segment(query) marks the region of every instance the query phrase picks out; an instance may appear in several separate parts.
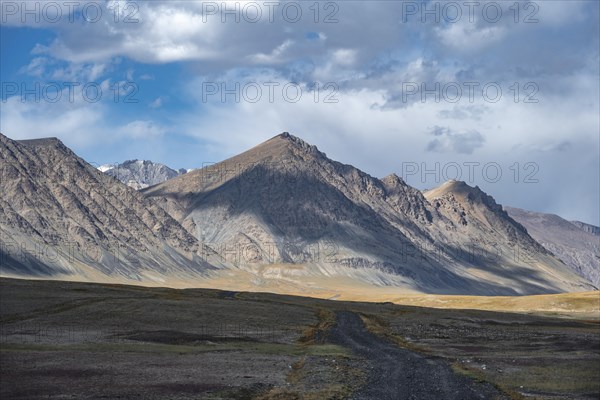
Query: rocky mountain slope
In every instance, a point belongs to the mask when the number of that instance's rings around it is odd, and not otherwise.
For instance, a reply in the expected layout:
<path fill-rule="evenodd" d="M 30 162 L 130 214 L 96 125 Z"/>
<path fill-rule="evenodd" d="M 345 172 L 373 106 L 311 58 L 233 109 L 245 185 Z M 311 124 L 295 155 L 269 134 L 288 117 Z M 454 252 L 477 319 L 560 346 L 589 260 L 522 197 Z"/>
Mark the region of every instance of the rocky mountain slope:
<path fill-rule="evenodd" d="M 516 208 L 506 207 L 507 211 L 512 218 L 524 226 L 532 237 L 564 262 L 575 272 L 591 281 L 595 286 L 600 287 L 600 235 L 598 227 L 580 222 L 570 222 L 556 215 L 528 211 Z"/>
<path fill-rule="evenodd" d="M 593 225 L 578 221 L 570 221 L 571 223 L 579 228 L 584 231 L 591 234 L 596 236 L 600 236 L 600 227 L 598 226 Z"/>
<path fill-rule="evenodd" d="M 178 177 L 144 190 L 144 195 L 154 199 L 203 243 L 221 255 L 223 261 L 255 273 L 257 285 L 273 279 L 292 283 L 320 276 L 349 278 L 374 285 L 391 286 L 427 293 L 494 294 L 523 294 L 591 290 L 590 283 L 577 275 L 529 236 L 526 230 L 508 216 L 490 196 L 461 182 L 450 182 L 424 194 L 393 174 L 381 180 L 375 178 L 351 166 L 332 161 L 315 147 L 285 132 L 231 159 Z"/>
<path fill-rule="evenodd" d="M 119 164 L 107 164 L 97 168 L 111 177 L 112 176 L 129 186 L 137 190 L 161 183 L 178 176 L 188 171 L 185 169 L 174 170 L 165 165 L 146 160 L 129 160 Z"/>
<path fill-rule="evenodd" d="M 161 208 L 115 179 L 100 172 L 80 158 L 55 138 L 15 141 L 0 134 L 0 274 L 7 276 L 31 276 L 100 281 L 151 282 L 160 283 L 200 276 L 211 267 L 198 256 L 200 247 L 197 239 Z"/>

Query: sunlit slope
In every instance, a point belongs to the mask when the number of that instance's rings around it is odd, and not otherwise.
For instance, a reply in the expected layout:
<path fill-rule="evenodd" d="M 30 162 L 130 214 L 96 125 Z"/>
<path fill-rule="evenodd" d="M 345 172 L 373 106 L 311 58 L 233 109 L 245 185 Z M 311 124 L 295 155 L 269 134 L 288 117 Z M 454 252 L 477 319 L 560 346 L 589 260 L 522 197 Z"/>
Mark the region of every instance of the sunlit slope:
<path fill-rule="evenodd" d="M 573 318 L 600 320 L 600 291 L 522 296 L 471 296 L 426 294 L 393 287 L 377 287 L 349 277 L 328 277 L 316 274 L 309 276 L 302 274 L 295 276 L 290 270 L 294 268 L 299 269 L 304 266 L 267 266 L 253 271 L 241 270 L 223 270 L 201 283 L 201 287 L 250 292 L 266 292 L 339 300 L 374 302 L 390 302 L 404 305 L 448 309 L 471 309 L 552 315 Z"/>
<path fill-rule="evenodd" d="M 408 292 L 462 295 L 520 295 L 585 291 L 595 289 L 585 278 L 580 277 L 528 235 L 527 231 L 512 219 L 493 198 L 482 191 L 463 182 L 451 181 L 434 190 L 422 193 L 393 174 L 380 180 L 350 165 L 345 165 L 330 159 L 315 147 L 294 136 L 283 133 L 243 153 L 215 165 L 188 173 L 142 191 L 146 196 L 161 205 L 183 226 L 233 267 L 260 276 L 259 280 L 279 279 L 282 286 L 332 278 L 335 288 L 336 280 L 360 281 L 375 287 L 391 287 Z M 216 257 L 207 259 L 211 265 L 223 260 Z"/>

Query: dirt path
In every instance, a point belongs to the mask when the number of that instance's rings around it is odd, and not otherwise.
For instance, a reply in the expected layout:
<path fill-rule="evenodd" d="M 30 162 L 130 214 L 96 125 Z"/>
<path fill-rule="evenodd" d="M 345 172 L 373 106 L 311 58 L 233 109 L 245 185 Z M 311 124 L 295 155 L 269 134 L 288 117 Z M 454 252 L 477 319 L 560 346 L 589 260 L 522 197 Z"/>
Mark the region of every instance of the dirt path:
<path fill-rule="evenodd" d="M 435 400 L 448 400 L 487 399 L 502 398 L 499 392 L 489 384 L 477 383 L 465 377 L 455 374 L 447 364 L 442 361 L 429 358 L 398 347 L 390 342 L 369 332 L 361 319 L 357 314 L 345 311 L 336 312 L 337 325 L 332 328 L 329 338 L 332 342 L 349 348 L 356 354 L 364 358 L 369 372 L 366 386 L 353 396 L 354 400 L 373 399 L 381 400 L 386 399 L 400 400 L 404 399 Z"/>

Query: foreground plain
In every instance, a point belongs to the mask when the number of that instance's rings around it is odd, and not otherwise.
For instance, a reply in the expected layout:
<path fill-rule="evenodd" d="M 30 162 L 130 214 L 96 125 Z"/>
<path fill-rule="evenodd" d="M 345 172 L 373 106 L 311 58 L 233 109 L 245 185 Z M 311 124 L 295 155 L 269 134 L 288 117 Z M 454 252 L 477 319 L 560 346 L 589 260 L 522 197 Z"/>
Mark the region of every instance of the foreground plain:
<path fill-rule="evenodd" d="M 273 399 L 409 398 L 427 393 L 447 398 L 562 399 L 600 399 L 600 323 L 583 312 L 568 318 L 474 310 L 436 309 L 392 304 L 333 301 L 281 295 L 201 289 L 184 290 L 87 283 L 1 279 L 0 284 L 0 395 L 3 399 L 123 398 L 144 399 Z"/>

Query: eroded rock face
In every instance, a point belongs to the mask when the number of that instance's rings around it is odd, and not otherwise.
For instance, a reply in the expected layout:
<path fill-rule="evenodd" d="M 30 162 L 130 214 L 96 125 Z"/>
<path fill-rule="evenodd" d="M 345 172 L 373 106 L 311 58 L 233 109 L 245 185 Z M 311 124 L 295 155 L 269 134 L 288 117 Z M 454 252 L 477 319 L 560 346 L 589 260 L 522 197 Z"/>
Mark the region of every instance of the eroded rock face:
<path fill-rule="evenodd" d="M 600 287 L 600 247 L 599 228 L 595 226 L 576 221 L 574 222 L 568 221 L 556 215 L 533 212 L 520 209 L 507 207 L 507 211 L 510 216 L 525 227 L 531 236 L 543 246 L 564 262 L 575 272 L 591 281 L 596 287 Z"/>
<path fill-rule="evenodd" d="M 600 236 L 600 227 L 578 221 L 570 221 L 571 223 L 579 228 L 585 232 L 589 233 L 596 236 Z"/>
<path fill-rule="evenodd" d="M 437 189 L 422 193 L 394 175 L 379 180 L 351 166 L 332 161 L 315 147 L 285 132 L 229 160 L 178 177 L 142 191 L 148 197 L 156 199 L 201 241 L 216 249 L 218 253 L 235 257 L 238 266 L 250 268 L 261 264 L 292 263 L 309 265 L 305 273 L 347 276 L 378 285 L 394 285 L 424 292 L 485 294 L 543 293 L 592 288 L 586 280 L 576 275 L 529 236 L 524 228 L 509 217 L 491 196 L 462 182 L 450 182 Z"/>
<path fill-rule="evenodd" d="M 2 234 L 2 273 L 7 274 L 68 274 L 78 276 L 109 276 L 135 280 L 147 279 L 146 272 L 153 276 L 201 274 L 209 265 L 192 258 L 199 250 L 198 240 L 160 207 L 134 190 L 97 170 L 78 157 L 56 138 L 14 141 L 0 134 L 0 186 L 2 195 L 0 199 L 0 230 Z"/>

